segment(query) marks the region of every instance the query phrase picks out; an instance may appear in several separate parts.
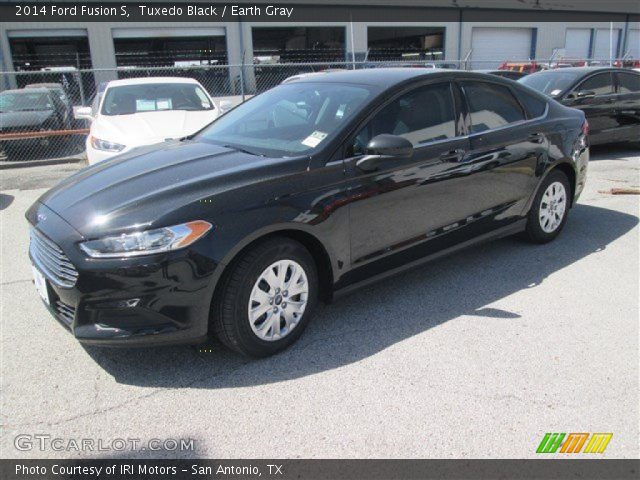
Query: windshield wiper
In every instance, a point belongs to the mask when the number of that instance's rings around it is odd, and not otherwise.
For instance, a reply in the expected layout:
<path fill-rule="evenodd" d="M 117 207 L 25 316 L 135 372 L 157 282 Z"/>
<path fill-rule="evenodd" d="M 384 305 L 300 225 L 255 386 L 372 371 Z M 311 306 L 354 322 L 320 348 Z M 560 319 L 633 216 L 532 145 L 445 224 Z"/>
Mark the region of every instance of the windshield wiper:
<path fill-rule="evenodd" d="M 233 145 L 223 145 L 223 147 L 238 151 L 240 152 L 249 154 L 255 156 L 259 156 L 263 157 L 266 155 L 250 151 L 246 149 Z"/>

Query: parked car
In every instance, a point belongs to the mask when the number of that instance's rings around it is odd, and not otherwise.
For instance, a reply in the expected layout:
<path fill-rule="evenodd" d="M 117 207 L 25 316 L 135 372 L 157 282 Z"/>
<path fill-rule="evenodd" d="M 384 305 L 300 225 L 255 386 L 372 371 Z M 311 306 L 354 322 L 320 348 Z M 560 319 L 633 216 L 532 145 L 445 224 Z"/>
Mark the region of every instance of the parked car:
<path fill-rule="evenodd" d="M 145 77 L 108 82 L 100 87 L 91 107 L 75 108 L 76 118 L 91 120 L 90 132 L 86 142 L 86 150 L 89 163 L 93 164 L 141 146 L 164 142 L 169 139 L 179 138 L 193 134 L 217 118 L 219 114 L 219 110 L 209 95 L 199 82 L 190 78 L 168 77 Z"/>
<path fill-rule="evenodd" d="M 494 75 L 513 80 L 517 80 L 527 75 L 527 73 L 513 70 L 499 70 L 484 69 L 480 70 L 473 70 L 480 73 L 484 73 Z"/>
<path fill-rule="evenodd" d="M 44 88 L 34 88 L 32 89 L 6 90 L 0 93 L 0 134 L 33 133 L 62 130 L 70 128 L 71 117 L 67 113 L 66 107 L 59 98 L 52 90 Z M 20 158 L 21 154 L 31 154 L 35 148 L 46 147 L 50 145 L 51 137 L 44 136 L 40 137 L 20 139 L 0 140 L 0 149 L 4 151 L 5 155 L 10 158 Z"/>
<path fill-rule="evenodd" d="M 123 346 L 197 342 L 213 333 L 232 349 L 251 356 L 271 355 L 293 343 L 309 323 L 317 302 L 484 240 L 522 232 L 530 241 L 544 243 L 553 240 L 563 229 L 570 209 L 584 188 L 589 153 L 584 112 L 566 107 L 516 82 L 472 72 L 399 68 L 335 72 L 282 84 L 243 103 L 192 137 L 137 149 L 110 161 L 82 170 L 43 195 L 26 213 L 31 233 L 30 255 L 37 289 L 55 317 L 83 343 Z"/>
<path fill-rule="evenodd" d="M 590 144 L 597 144 L 631 141 L 636 142 L 640 140 L 640 74 L 631 70 L 606 67 L 577 67 L 538 72 L 522 78 L 519 82 L 548 95 L 566 105 L 583 110 L 590 125 Z"/>
<path fill-rule="evenodd" d="M 28 84 L 23 87 L 25 89 L 37 89 L 44 88 L 53 91 L 59 98 L 61 102 L 65 105 L 67 113 L 71 119 L 73 116 L 73 108 L 72 103 L 63 86 L 59 83 L 34 83 L 32 84 Z"/>
<path fill-rule="evenodd" d="M 541 65 L 534 61 L 528 62 L 515 62 L 505 61 L 497 68 L 500 70 L 506 70 L 519 72 L 527 74 L 531 73 L 536 72 L 542 69 L 542 65 Z"/>

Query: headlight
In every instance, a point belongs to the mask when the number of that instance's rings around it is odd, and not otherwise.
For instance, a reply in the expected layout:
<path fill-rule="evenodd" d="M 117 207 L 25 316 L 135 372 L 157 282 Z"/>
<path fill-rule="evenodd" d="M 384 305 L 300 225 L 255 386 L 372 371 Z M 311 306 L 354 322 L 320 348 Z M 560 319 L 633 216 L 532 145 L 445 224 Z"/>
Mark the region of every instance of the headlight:
<path fill-rule="evenodd" d="M 110 237 L 80 243 L 80 248 L 91 257 L 100 258 L 127 257 L 154 254 L 183 248 L 193 243 L 203 236 L 212 228 L 211 224 L 205 221 L 193 221 L 184 224 Z"/>
<path fill-rule="evenodd" d="M 100 150 L 112 152 L 119 152 L 125 148 L 125 145 L 96 138 L 92 136 L 90 138 L 91 144 L 95 149 Z"/>

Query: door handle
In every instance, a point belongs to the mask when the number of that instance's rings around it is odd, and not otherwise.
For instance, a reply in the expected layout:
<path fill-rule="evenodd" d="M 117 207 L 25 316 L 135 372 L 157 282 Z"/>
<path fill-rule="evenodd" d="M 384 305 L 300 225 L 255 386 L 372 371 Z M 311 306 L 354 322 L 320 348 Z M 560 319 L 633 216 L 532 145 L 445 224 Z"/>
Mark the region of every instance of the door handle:
<path fill-rule="evenodd" d="M 443 162 L 461 162 L 463 159 L 466 152 L 462 149 L 453 149 L 455 150 L 450 150 L 441 154 L 439 159 Z"/>
<path fill-rule="evenodd" d="M 543 133 L 533 133 L 528 136 L 529 140 L 530 141 L 534 143 L 543 143 L 545 139 L 545 137 Z"/>

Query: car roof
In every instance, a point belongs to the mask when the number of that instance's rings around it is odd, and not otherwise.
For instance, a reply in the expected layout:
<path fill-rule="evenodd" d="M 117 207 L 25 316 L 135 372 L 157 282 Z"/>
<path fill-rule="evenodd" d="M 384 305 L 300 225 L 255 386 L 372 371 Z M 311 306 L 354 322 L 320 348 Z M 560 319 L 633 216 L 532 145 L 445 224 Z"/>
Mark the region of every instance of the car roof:
<path fill-rule="evenodd" d="M 1 92 L 0 93 L 11 93 L 26 94 L 39 93 L 37 92 L 44 93 L 49 93 L 51 89 L 39 87 L 37 88 L 19 89 L 15 89 L 5 90 Z"/>
<path fill-rule="evenodd" d="M 384 68 L 364 69 L 328 72 L 323 75 L 303 77 L 295 81 L 295 84 L 308 83 L 348 83 L 387 87 L 402 83 L 409 80 L 417 78 L 455 72 L 463 72 L 454 70 L 427 68 Z"/>
<path fill-rule="evenodd" d="M 28 84 L 23 87 L 23 88 L 27 89 L 48 88 L 46 89 L 55 88 L 63 88 L 61 84 L 59 83 L 48 83 L 44 82 L 46 83 L 38 83 Z"/>
<path fill-rule="evenodd" d="M 600 71 L 617 70 L 624 71 L 624 69 L 619 68 L 615 67 L 605 66 L 579 66 L 577 67 L 566 67 L 562 68 L 541 70 L 541 72 L 556 72 L 554 71 L 563 72 L 574 72 L 586 74 Z"/>
<path fill-rule="evenodd" d="M 107 83 L 107 87 L 131 85 L 151 84 L 164 83 L 169 83 L 176 84 L 174 83 L 195 84 L 200 84 L 197 80 L 191 78 L 181 77 L 143 77 L 141 78 L 135 78 L 115 80 L 110 81 Z"/>
<path fill-rule="evenodd" d="M 329 72 L 324 75 L 300 78 L 290 84 L 315 83 L 348 83 L 375 86 L 380 87 L 384 89 L 416 79 L 439 78 L 437 77 L 468 79 L 484 80 L 496 83 L 503 83 L 512 82 L 504 78 L 491 74 L 462 70 L 435 68 L 376 68 L 372 69 L 351 70 L 338 72 Z"/>

